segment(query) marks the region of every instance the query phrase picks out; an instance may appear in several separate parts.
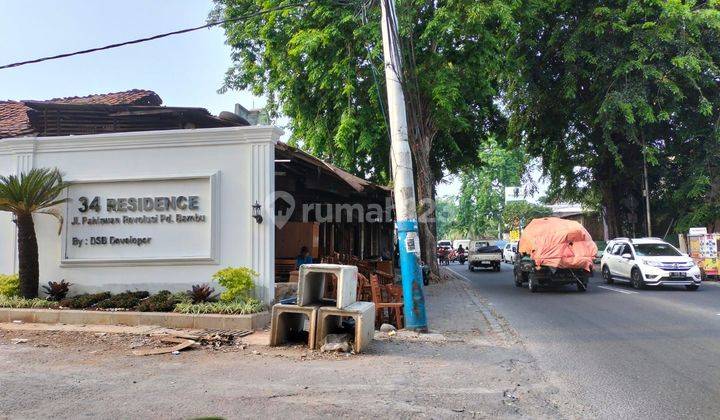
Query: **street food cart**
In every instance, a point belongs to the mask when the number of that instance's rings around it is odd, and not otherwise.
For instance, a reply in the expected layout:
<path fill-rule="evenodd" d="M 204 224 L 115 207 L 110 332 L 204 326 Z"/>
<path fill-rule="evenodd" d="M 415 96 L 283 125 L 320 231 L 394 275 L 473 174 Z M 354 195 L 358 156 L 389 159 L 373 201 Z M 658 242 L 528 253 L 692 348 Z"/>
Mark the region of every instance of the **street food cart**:
<path fill-rule="evenodd" d="M 705 228 L 691 228 L 687 236 L 687 247 L 689 256 L 695 261 L 707 278 L 717 280 L 720 275 L 720 257 L 717 250 L 720 248 L 720 233 L 708 233 Z"/>

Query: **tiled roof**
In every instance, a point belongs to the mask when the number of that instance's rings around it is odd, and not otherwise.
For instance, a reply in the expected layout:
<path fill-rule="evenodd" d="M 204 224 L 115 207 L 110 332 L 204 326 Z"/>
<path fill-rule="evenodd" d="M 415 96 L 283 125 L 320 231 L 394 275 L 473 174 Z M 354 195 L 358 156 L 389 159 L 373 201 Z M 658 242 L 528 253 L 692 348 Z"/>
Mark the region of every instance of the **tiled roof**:
<path fill-rule="evenodd" d="M 0 101 L 0 138 L 5 137 L 22 135 L 26 132 L 31 132 L 30 124 L 28 114 L 29 108 L 21 102 L 9 101 Z"/>
<path fill-rule="evenodd" d="M 82 97 L 75 97 L 55 98 L 42 102 L 48 102 L 66 104 L 83 104 L 106 105 L 141 105 L 158 106 L 162 104 L 162 100 L 155 92 L 148 90 L 133 89 L 127 91 L 111 93 L 90 95 Z"/>
<path fill-rule="evenodd" d="M 155 92 L 148 90 L 133 89 L 128 91 L 111 93 L 90 95 L 82 97 L 74 97 L 56 98 L 39 102 L 65 104 L 88 105 L 125 105 L 158 106 L 162 105 L 162 100 Z M 0 101 L 0 138 L 28 135 L 34 132 L 30 121 L 29 114 L 34 110 L 24 102 L 32 102 L 30 101 Z"/>

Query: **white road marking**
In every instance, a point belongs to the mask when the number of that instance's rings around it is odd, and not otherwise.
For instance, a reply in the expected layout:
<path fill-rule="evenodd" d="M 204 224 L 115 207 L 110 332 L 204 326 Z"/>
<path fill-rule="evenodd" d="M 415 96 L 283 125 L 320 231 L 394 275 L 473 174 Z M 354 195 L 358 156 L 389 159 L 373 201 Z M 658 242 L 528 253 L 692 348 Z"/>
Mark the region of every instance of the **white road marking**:
<path fill-rule="evenodd" d="M 600 288 L 617 292 L 627 294 L 636 294 L 639 292 L 633 291 L 618 289 L 611 287 L 598 285 L 596 287 Z"/>

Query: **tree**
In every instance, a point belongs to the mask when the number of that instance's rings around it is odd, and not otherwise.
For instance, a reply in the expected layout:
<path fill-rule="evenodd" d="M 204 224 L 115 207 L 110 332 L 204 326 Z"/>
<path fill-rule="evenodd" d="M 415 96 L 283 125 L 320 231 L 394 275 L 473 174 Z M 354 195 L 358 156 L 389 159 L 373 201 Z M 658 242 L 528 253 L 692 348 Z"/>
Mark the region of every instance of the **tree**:
<path fill-rule="evenodd" d="M 461 188 L 459 200 L 459 211 L 458 224 L 466 231 L 468 235 L 476 238 L 491 235 L 496 236 L 502 219 L 504 204 L 504 187 L 520 185 L 529 159 L 522 148 L 506 148 L 494 138 L 489 138 L 478 152 L 478 160 L 484 162 L 482 166 L 466 169 L 460 174 Z"/>
<path fill-rule="evenodd" d="M 506 230 L 514 229 L 517 221 L 526 225 L 533 219 L 538 218 L 547 217 L 552 215 L 552 209 L 546 206 L 525 201 L 513 201 L 506 204 L 502 212 L 502 219 L 503 225 Z"/>
<path fill-rule="evenodd" d="M 379 7 L 371 2 L 354 3 L 340 0 L 319 0 L 243 19 L 248 13 L 289 4 L 279 0 L 217 0 L 210 19 L 239 19 L 224 24 L 228 43 L 232 48 L 233 67 L 227 72 L 223 89 L 251 89 L 254 93 L 268 95 L 271 115 L 283 114 L 290 117 L 291 143 L 297 143 L 314 154 L 358 175 L 380 182 L 390 182 L 388 141 Z M 495 131 L 502 131 L 506 124 L 497 109 L 497 78 L 503 65 L 502 39 L 514 26 L 511 6 L 500 0 L 432 2 L 416 0 L 400 0 L 397 5 L 400 41 L 403 54 L 402 78 L 408 117 L 409 142 L 414 161 L 419 214 L 425 214 L 419 225 L 424 257 L 436 273 L 434 207 L 430 205 L 435 195 L 435 184 L 445 170 L 453 171 L 475 161 L 474 151 L 479 141 Z"/>
<path fill-rule="evenodd" d="M 0 176 L 0 211 L 11 212 L 14 216 L 14 222 L 17 226 L 20 291 L 22 296 L 26 298 L 33 298 L 38 296 L 39 275 L 38 246 L 33 217 L 33 213 L 48 214 L 62 220 L 62 216 L 53 207 L 68 200 L 64 198 L 58 198 L 68 184 L 62 180 L 62 174 L 56 169 L 33 169 L 20 175 Z"/>
<path fill-rule="evenodd" d="M 517 142 L 523 142 L 531 155 L 542 157 L 545 170 L 551 180 L 550 197 L 583 202 L 599 202 L 611 237 L 632 234 L 644 227 L 642 163 L 644 154 L 650 166 L 651 199 L 666 215 L 656 214 L 656 222 L 677 214 L 677 209 L 690 210 L 695 220 L 707 222 L 718 215 L 717 199 L 720 193 L 720 173 L 717 169 L 720 120 L 719 70 L 720 10 L 717 1 L 617 1 L 598 3 L 589 1 L 529 0 L 516 9 L 520 29 L 518 38 L 507 45 L 514 65 L 507 77 L 506 100 L 511 117 L 510 128 Z M 689 209 L 687 194 L 700 201 L 700 210 Z"/>
<path fill-rule="evenodd" d="M 466 234 L 457 222 L 459 208 L 455 198 L 449 197 L 439 197 L 436 201 L 436 206 L 435 210 L 437 230 L 437 236 L 439 240 L 446 239 L 461 239 Z"/>

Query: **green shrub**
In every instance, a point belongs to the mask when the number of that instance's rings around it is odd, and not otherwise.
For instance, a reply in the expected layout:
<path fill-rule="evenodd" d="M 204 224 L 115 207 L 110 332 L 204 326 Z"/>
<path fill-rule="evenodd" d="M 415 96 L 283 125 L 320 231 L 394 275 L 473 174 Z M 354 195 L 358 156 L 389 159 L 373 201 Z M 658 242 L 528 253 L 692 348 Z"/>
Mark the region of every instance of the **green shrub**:
<path fill-rule="evenodd" d="M 60 303 L 61 306 L 66 307 L 73 309 L 85 309 L 91 307 L 97 303 L 105 300 L 111 297 L 111 292 L 100 292 L 102 293 L 88 294 L 83 294 L 61 300 Z"/>
<path fill-rule="evenodd" d="M 137 307 L 136 310 L 143 312 L 172 312 L 177 304 L 184 302 L 190 302 L 189 296 L 184 292 L 174 293 L 164 290 L 141 301 Z"/>
<path fill-rule="evenodd" d="M 253 298 L 249 298 L 244 300 L 238 300 L 230 302 L 210 302 L 194 304 L 190 303 L 180 303 L 175 306 L 175 312 L 187 314 L 249 314 L 261 312 L 265 309 L 265 305 L 257 299 Z"/>
<path fill-rule="evenodd" d="M 8 297 L 9 296 L 0 295 L 0 308 L 56 308 L 59 304 L 56 302 L 50 301 L 43 299 L 38 298 L 28 299 L 16 296 Z"/>
<path fill-rule="evenodd" d="M 233 267 L 228 267 L 217 272 L 213 275 L 213 279 L 227 289 L 220 297 L 223 302 L 231 302 L 240 299 L 244 300 L 250 298 L 255 287 L 254 278 L 259 275 L 250 268 L 242 267 L 237 268 Z"/>
<path fill-rule="evenodd" d="M 146 291 L 127 291 L 110 297 L 95 304 L 94 307 L 102 309 L 132 309 L 139 305 L 142 299 L 147 298 L 150 294 Z"/>
<path fill-rule="evenodd" d="M 20 296 L 19 279 L 19 275 L 15 274 L 8 275 L 0 274 L 0 296 L 12 297 L 13 296 Z"/>

